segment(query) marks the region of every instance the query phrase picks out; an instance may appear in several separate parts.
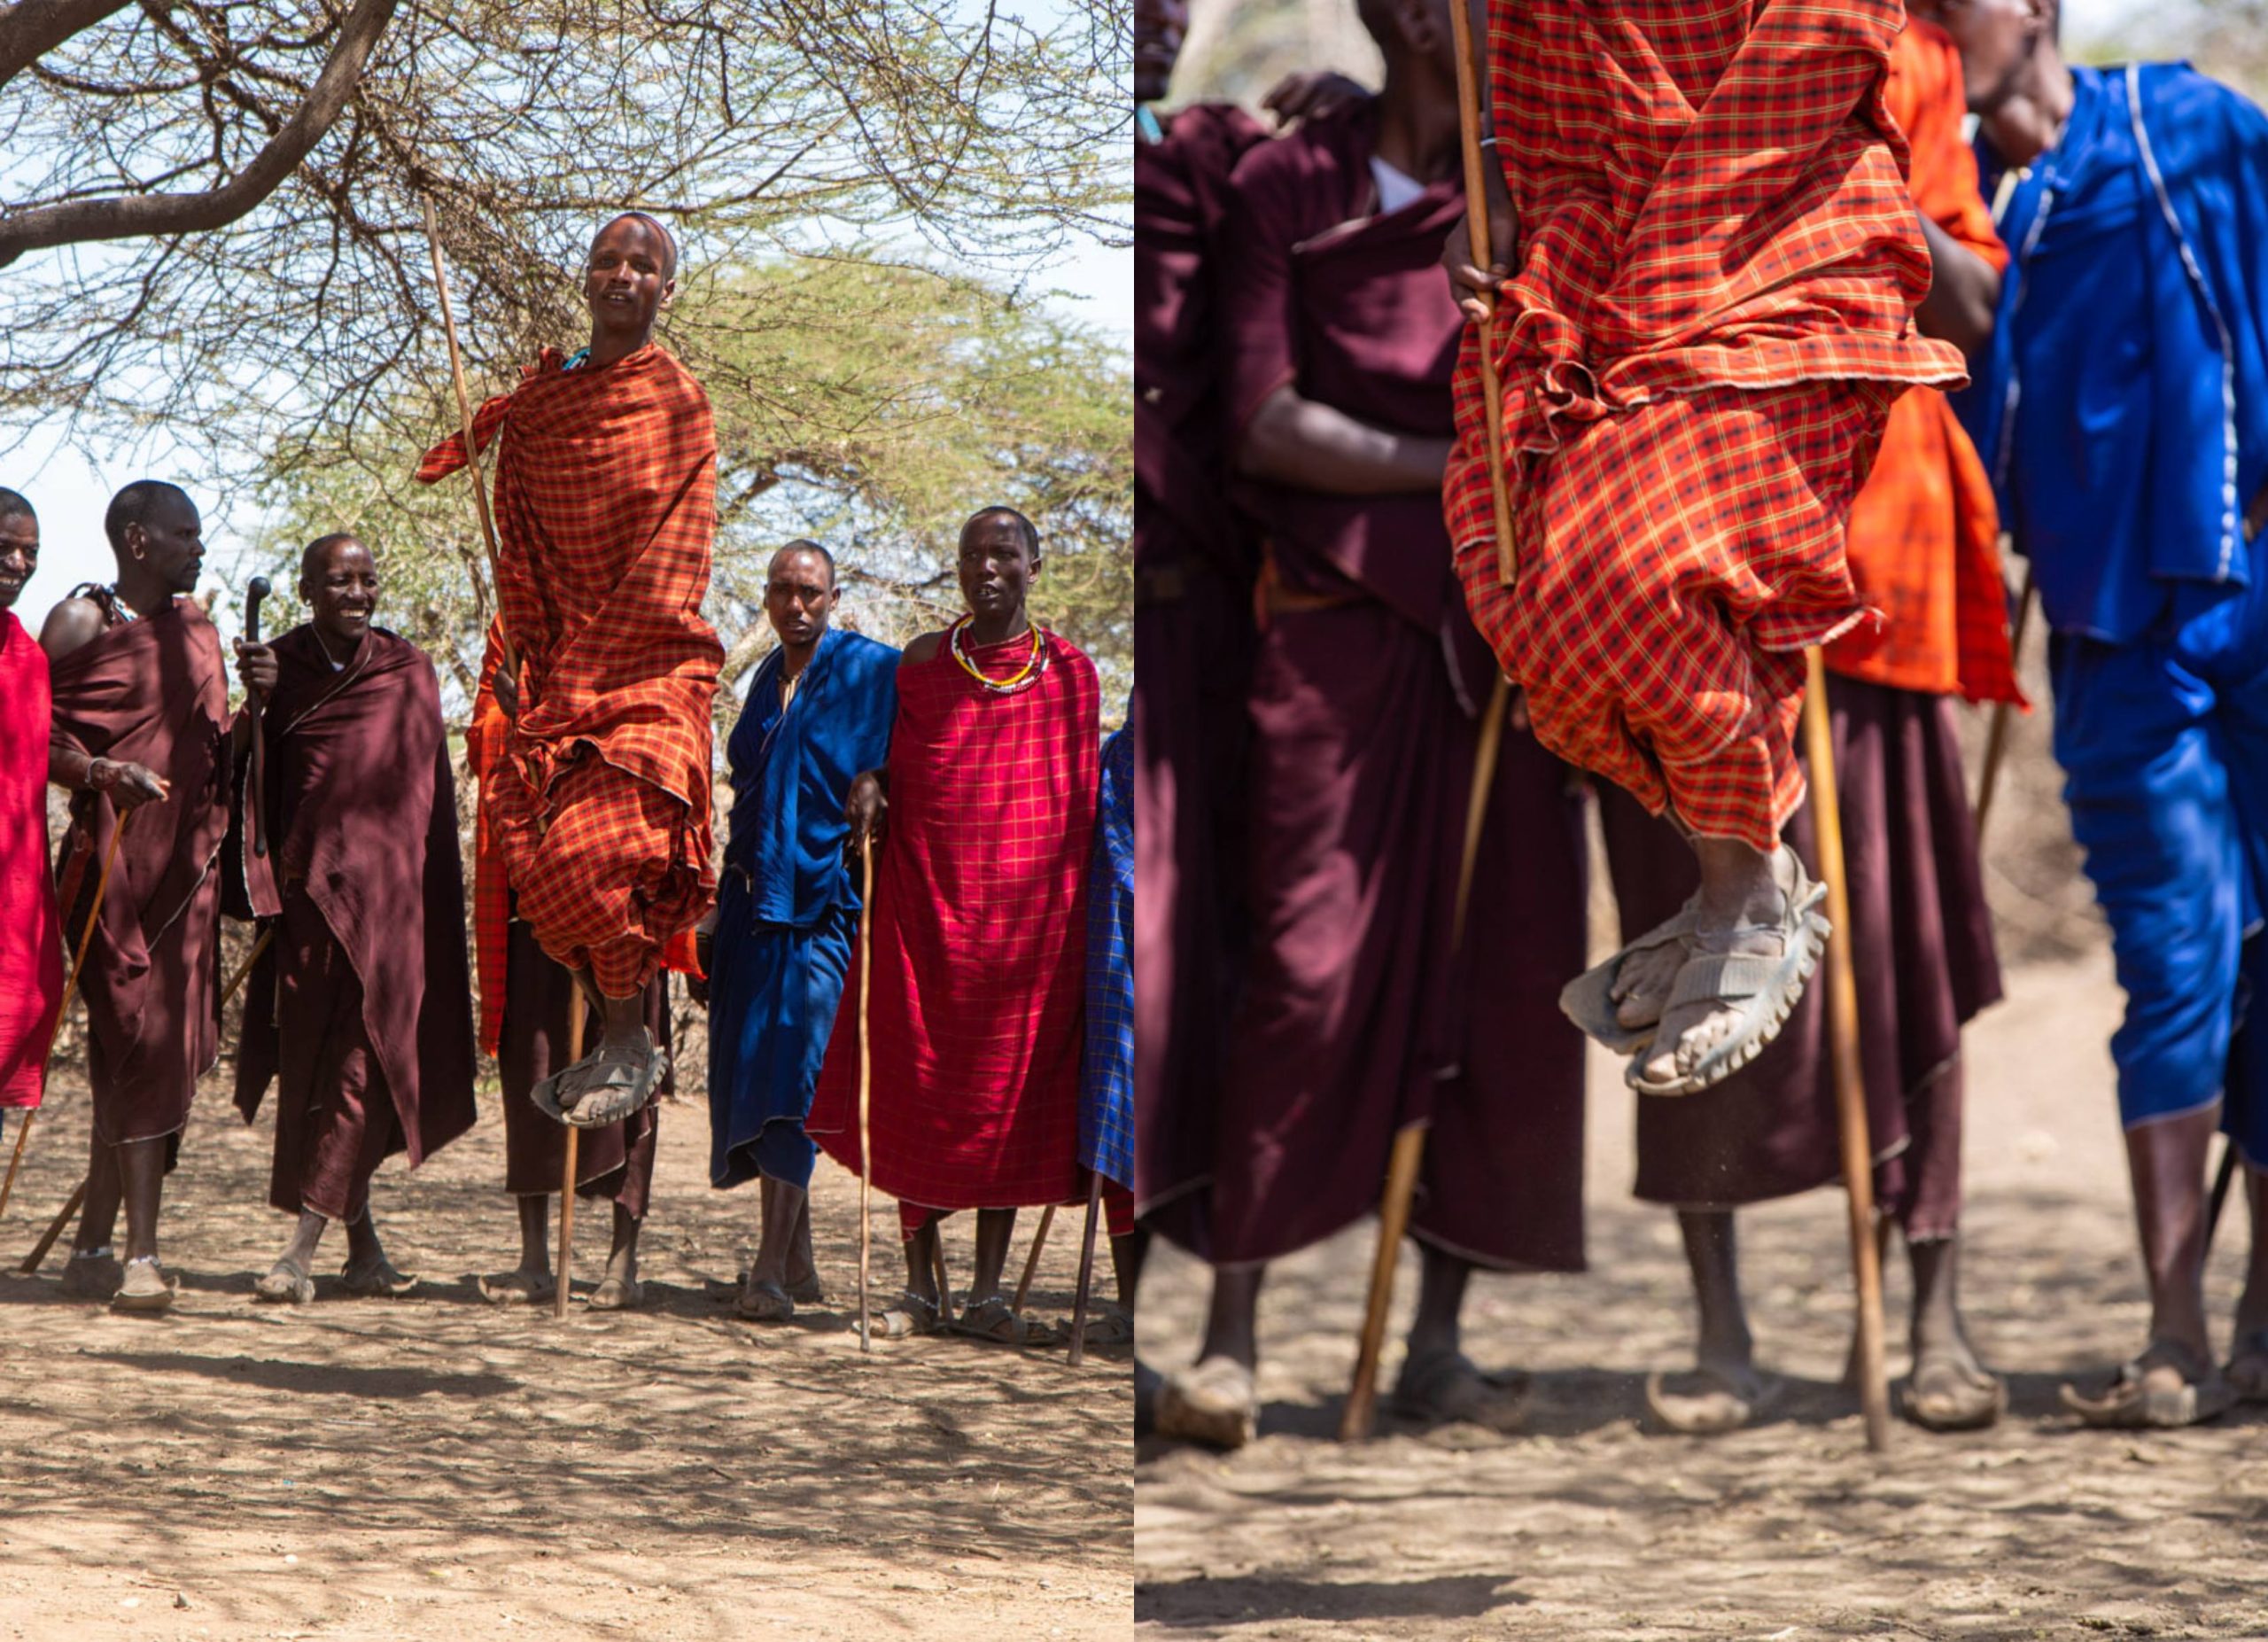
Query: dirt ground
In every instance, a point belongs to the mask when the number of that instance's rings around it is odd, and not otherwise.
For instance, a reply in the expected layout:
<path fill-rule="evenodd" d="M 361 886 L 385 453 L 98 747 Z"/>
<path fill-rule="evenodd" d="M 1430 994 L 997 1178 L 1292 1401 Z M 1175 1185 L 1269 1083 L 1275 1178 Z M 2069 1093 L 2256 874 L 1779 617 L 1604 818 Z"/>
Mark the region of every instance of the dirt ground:
<path fill-rule="evenodd" d="M 246 1130 L 209 1079 L 166 1204 L 165 1249 L 184 1282 L 172 1316 L 134 1319 L 63 1300 L 53 1280 L 12 1273 L 83 1163 L 88 1111 L 80 1088 L 60 1089 L 39 1123 L 0 1249 L 0 1638 L 407 1638 L 1100 1637 L 1127 1634 L 1131 1577 L 1129 1369 L 1122 1351 L 1071 1370 L 1060 1350 L 1025 1354 L 945 1339 L 856 1349 L 856 1182 L 822 1161 L 813 1210 L 822 1274 L 835 1297 L 809 1326 L 751 1331 L 704 1296 L 703 1279 L 732 1277 L 753 1240 L 756 1194 L 707 1187 L 705 1111 L 687 1102 L 664 1108 L 656 1205 L 643 1244 L 650 1309 L 634 1316 L 500 1312 L 479 1299 L 469 1274 L 510 1265 L 517 1244 L 493 1100 L 477 1130 L 412 1176 L 397 1158 L 380 1173 L 373 1201 L 392 1256 L 427 1281 L 409 1300 L 351 1302 L 334 1290 L 341 1234 L 327 1238 L 318 1303 L 302 1311 L 254 1306 L 250 1286 L 282 1246 L 286 1222 L 264 1206 L 270 1129 Z M 1076 1274 L 1077 1215 L 1060 1216 L 1031 1303 L 1042 1318 L 1068 1315 Z M 579 1274 L 588 1281 L 604 1259 L 606 1215 L 578 1215 Z M 893 1215 L 877 1213 L 877 1285 L 900 1277 Z M 970 1229 L 964 1216 L 947 1233 L 957 1280 L 966 1280 Z"/>
<path fill-rule="evenodd" d="M 1965 1294 L 1979 1349 L 2012 1379 L 2012 1414 L 1991 1433 L 1933 1437 L 1900 1423 L 1885 1459 L 1868 1455 L 1853 1400 L 1837 1389 L 1852 1314 L 1842 1194 L 1826 1190 L 1742 1216 L 1742 1265 L 1762 1364 L 1795 1381 L 1767 1424 L 1715 1441 L 1651 1435 L 1643 1427 L 1644 1374 L 1689 1362 L 1691 1305 L 1672 1217 L 1629 1198 L 1632 1096 L 1601 1054 L 1592 1078 L 1588 1276 L 1480 1279 L 1468 1302 L 1469 1349 L 1479 1361 L 1538 1371 L 1532 1435 L 1503 1440 L 1466 1426 L 1419 1434 L 1383 1424 L 1381 1440 L 1353 1448 L 1332 1441 L 1351 1361 L 1374 1222 L 1282 1265 L 1262 1293 L 1262 1436 L 1233 1458 L 1146 1443 L 1137 1465 L 1138 1623 L 1160 1632 L 1239 1638 L 1754 1638 L 1785 1642 L 1852 1637 L 2268 1636 L 2268 1411 L 2241 1410 L 2216 1427 L 2147 1437 L 2077 1431 L 2057 1407 L 2057 1383 L 2139 1348 L 2147 1318 L 2104 1043 L 2120 1000 L 2100 953 L 2030 966 L 2011 976 L 2010 999 L 1971 1029 Z M 1155 1257 L 1141 1297 L 1146 1358 L 1185 1361 L 1201 1319 L 1203 1271 L 1184 1258 Z M 2225 1336 L 2247 1230 L 2233 1203 L 2215 1253 L 2210 1291 Z M 1907 1283 L 1898 1254 L 1890 1268 L 1891 1367 L 1901 1371 Z M 1396 1339 L 1415 1295 L 1416 1259 L 1405 1253 L 1397 1286 Z"/>

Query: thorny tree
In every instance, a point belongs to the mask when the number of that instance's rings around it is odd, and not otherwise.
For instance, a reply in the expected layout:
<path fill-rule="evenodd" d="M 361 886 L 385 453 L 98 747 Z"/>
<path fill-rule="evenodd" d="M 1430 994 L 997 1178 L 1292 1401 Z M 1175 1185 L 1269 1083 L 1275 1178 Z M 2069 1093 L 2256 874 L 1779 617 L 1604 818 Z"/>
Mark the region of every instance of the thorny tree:
<path fill-rule="evenodd" d="M 0 428 L 65 416 L 82 437 L 113 439 L 156 427 L 212 458 L 214 478 L 279 475 L 385 436 L 410 448 L 452 417 L 421 214 L 427 198 L 438 206 L 471 366 L 485 386 L 504 385 L 541 343 L 574 339 L 582 323 L 571 268 L 596 218 L 631 202 L 669 221 L 686 241 L 687 267 L 753 267 L 797 257 L 948 261 L 1020 279 L 1078 237 L 1124 238 L 1128 110 L 1122 97 L 1130 0 L 1060 5 L 1037 25 L 977 0 L 352 0 L 212 2 L 25 0 L 0 7 Z M 688 320 L 672 343 L 700 368 L 736 351 Z M 764 329 L 764 314 L 715 306 L 719 323 Z M 792 385 L 726 382 L 711 390 L 791 393 Z M 777 464 L 750 450 L 750 474 Z"/>

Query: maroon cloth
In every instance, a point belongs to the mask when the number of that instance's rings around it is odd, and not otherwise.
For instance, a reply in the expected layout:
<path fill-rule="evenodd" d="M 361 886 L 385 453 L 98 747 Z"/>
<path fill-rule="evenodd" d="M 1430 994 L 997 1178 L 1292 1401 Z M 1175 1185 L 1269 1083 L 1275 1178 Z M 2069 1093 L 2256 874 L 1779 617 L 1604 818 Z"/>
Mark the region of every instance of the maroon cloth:
<path fill-rule="evenodd" d="M 54 881 L 49 870 L 46 798 L 50 707 L 48 663 L 44 653 L 11 611 L 0 611 L 0 1109 L 35 1108 L 41 1103 L 45 1063 L 64 988 L 64 961 Z"/>
<path fill-rule="evenodd" d="M 1251 778 L 1254 839 L 1247 867 L 1255 923 L 1227 1072 L 1220 1086 L 1209 1190 L 1186 1192 L 1150 1217 L 1159 1230 L 1223 1265 L 1277 1258 L 1329 1235 L 1376 1207 L 1395 1128 L 1431 1115 L 1433 1126 L 1413 1233 L 1485 1265 L 1570 1270 L 1581 1267 L 1582 1039 L 1557 1009 L 1557 991 L 1581 961 L 1585 877 L 1580 817 L 1562 767 L 1524 734 L 1506 731 L 1480 849 L 1464 961 L 1452 964 L 1450 926 L 1478 729 L 1456 702 L 1435 640 L 1373 602 L 1276 617 L 1264 634 L 1251 704 L 1256 732 Z"/>
<path fill-rule="evenodd" d="M 1377 136 L 1377 104 L 1367 101 L 1250 151 L 1232 175 L 1231 208 L 1223 230 L 1222 389 L 1232 448 L 1263 401 L 1285 385 L 1375 426 L 1448 440 L 1456 433 L 1449 385 L 1464 324 L 1438 265 L 1442 244 L 1464 209 L 1456 182 L 1437 183 L 1397 211 L 1380 216 L 1370 164 Z M 1457 595 L 1438 487 L 1392 495 L 1343 495 L 1245 479 L 1238 494 L 1268 542 L 1274 572 L 1294 590 L 1332 595 L 1355 586 L 1423 628 L 1470 632 Z M 1481 687 L 1493 670 L 1476 634 L 1469 636 Z"/>
<path fill-rule="evenodd" d="M 527 924 L 515 916 L 509 922 L 505 1002 L 498 1056 L 506 1129 L 506 1192 L 516 1196 L 540 1196 L 558 1192 L 564 1163 L 565 1129 L 535 1107 L 530 1094 L 535 1085 L 565 1064 L 572 1008 L 581 994 L 569 972 L 542 952 Z M 610 1200 L 634 1218 L 643 1218 L 649 1208 L 656 1142 L 658 1103 L 676 1089 L 673 1064 L 652 1101 L 629 1120 L 581 1131 L 577 1143 L 577 1195 Z M 656 975 L 645 991 L 645 1023 L 661 1048 L 672 1047 L 667 971 Z M 586 1018 L 586 1046 L 596 1044 L 598 1023 L 594 1016 Z"/>
<path fill-rule="evenodd" d="M 165 612 L 136 621 L 105 603 L 106 630 L 52 665 L 52 747 L 147 766 L 171 784 L 167 798 L 136 808 L 122 841 L 79 982 L 89 1025 L 89 1073 L 95 1140 L 110 1145 L 171 1136 L 170 1167 L 199 1075 L 218 1058 L 220 857 L 229 818 L 229 714 L 223 659 L 215 631 L 199 606 L 183 600 Z M 83 930 L 119 817 L 108 797 L 83 791 L 74 798 L 60 860 L 84 855 L 65 932 L 74 945 Z"/>
<path fill-rule="evenodd" d="M 1849 939 L 1859 992 L 1860 1040 L 1877 1202 L 1915 1240 L 1953 1235 L 1960 1221 L 1962 1089 L 1959 1056 L 1961 1025 L 2003 995 L 1949 700 L 1837 675 L 1829 687 L 1853 927 L 1835 938 Z M 1777 1040 L 1749 1068 L 1700 1094 L 1638 1100 L 1636 1195 L 1679 1208 L 1733 1207 L 1799 1193 L 1840 1179 L 1839 1132 L 1825 1027 L 1825 986 L 1814 984 Z M 1699 882 L 1691 849 L 1619 790 L 1601 787 L 1602 821 L 1626 940 L 1674 915 Z M 1798 811 L 1788 837 L 1815 876 L 1819 871 L 1809 805 Z"/>
<path fill-rule="evenodd" d="M 367 1205 L 370 1179 L 384 1158 L 405 1148 L 403 1126 L 366 1022 L 364 989 L 350 954 L 335 935 L 304 884 L 293 884 L 273 926 L 276 943 L 261 960 L 258 989 L 268 1046 L 264 1057 L 281 1076 L 268 1200 L 272 1207 L 293 1216 L 307 1210 L 348 1224 L 359 1219 Z M 239 1058 L 238 1105 L 251 1121 L 268 1078 L 248 1090 Z M 290 1023 L 277 1045 L 275 1016 Z"/>
<path fill-rule="evenodd" d="M 413 1168 L 474 1124 L 476 1055 L 454 787 L 432 661 L 417 646 L 374 627 L 345 668 L 335 672 L 312 626 L 299 626 L 272 642 L 280 676 L 261 715 L 268 856 L 284 895 L 282 928 L 250 981 L 237 1070 L 236 1105 L 252 1122 L 272 1078 L 281 1076 L 273 1203 L 355 1218 L 367 1193 L 368 1170 L 392 1149 L 407 1149 Z M 368 1148 L 359 1133 L 377 1102 L 392 1109 Z M 246 843 L 241 795 L 229 855 L 241 861 Z M 310 1152 L 309 1133 L 330 1137 Z"/>
<path fill-rule="evenodd" d="M 1254 640 L 1250 610 L 1254 544 L 1227 501 L 1216 381 L 1216 245 L 1229 174 L 1239 155 L 1266 136 L 1259 123 L 1230 105 L 1200 105 L 1176 112 L 1163 141 L 1136 143 L 1135 313 L 1136 821 L 1138 897 L 1135 908 L 1137 1200 L 1146 1205 L 1175 1195 L 1210 1171 L 1211 1144 L 1205 1118 L 1226 1039 L 1231 988 L 1241 945 L 1234 865 L 1239 857 L 1245 696 Z"/>
<path fill-rule="evenodd" d="M 889 813 L 874 875 L 869 1031 L 874 1185 L 903 1202 L 951 1210 L 1071 1202 L 1084 1186 L 1076 1152 L 1085 992 L 1086 907 L 1099 778 L 1099 683 L 1092 661 L 1059 635 L 1039 633 L 1049 659 L 1036 682 L 1011 694 L 983 687 L 944 643 L 928 660 L 902 662 L 889 761 Z M 808 1132 L 846 1169 L 864 1171 L 858 1101 L 862 957 L 853 959 L 808 1123 Z M 1003 681 L 1029 664 L 1029 635 L 966 649 L 968 665 Z"/>

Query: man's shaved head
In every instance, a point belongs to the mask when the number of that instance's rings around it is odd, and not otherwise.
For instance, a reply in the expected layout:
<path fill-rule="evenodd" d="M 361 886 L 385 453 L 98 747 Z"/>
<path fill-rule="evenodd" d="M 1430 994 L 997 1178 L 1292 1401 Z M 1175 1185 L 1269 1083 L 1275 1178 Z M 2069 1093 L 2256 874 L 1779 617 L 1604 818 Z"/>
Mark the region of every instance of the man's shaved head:
<path fill-rule="evenodd" d="M 115 494 L 106 510 L 104 522 L 105 532 L 114 551 L 123 551 L 128 526 L 148 524 L 151 510 L 171 502 L 194 512 L 194 505 L 184 491 L 169 482 L 144 479 L 131 482 Z"/>
<path fill-rule="evenodd" d="M 960 533 L 965 540 L 971 528 L 988 518 L 1001 518 L 1012 520 L 1020 526 L 1027 553 L 1036 556 L 1039 552 L 1040 538 L 1035 525 L 1027 517 L 1018 510 L 1004 504 L 997 504 L 981 509 L 965 522 Z"/>
<path fill-rule="evenodd" d="M 817 556 L 825 565 L 828 588 L 833 588 L 837 583 L 837 572 L 835 562 L 830 551 L 821 544 L 807 539 L 796 539 L 781 545 L 770 562 L 770 572 L 776 577 L 783 563 L 793 556 L 806 554 Z"/>
<path fill-rule="evenodd" d="M 322 535 L 309 542 L 303 551 L 299 573 L 303 582 L 322 572 L 334 553 L 350 546 L 367 546 L 357 534 L 348 532 L 339 532 Z"/>
<path fill-rule="evenodd" d="M 678 252 L 673 235 L 657 218 L 641 211 L 628 211 L 620 214 L 601 225 L 592 242 L 594 246 L 599 237 L 617 224 L 626 221 L 638 222 L 649 228 L 660 242 L 663 250 L 662 274 L 664 282 L 673 280 L 678 268 Z"/>
<path fill-rule="evenodd" d="M 36 523 L 35 510 L 27 498 L 12 489 L 0 486 L 0 523 L 15 518 L 28 518 Z"/>

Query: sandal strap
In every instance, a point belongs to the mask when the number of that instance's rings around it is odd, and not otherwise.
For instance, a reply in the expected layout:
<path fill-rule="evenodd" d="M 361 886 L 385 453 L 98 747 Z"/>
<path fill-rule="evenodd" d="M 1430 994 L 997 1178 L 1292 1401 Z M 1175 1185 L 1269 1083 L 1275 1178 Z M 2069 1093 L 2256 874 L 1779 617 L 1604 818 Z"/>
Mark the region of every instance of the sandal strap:
<path fill-rule="evenodd" d="M 1670 996 L 1668 1008 L 1705 1002 L 1733 1003 L 1759 995 L 1771 988 L 1783 977 L 1786 958 L 1744 953 L 1700 953 L 1694 954 L 1680 969 Z"/>

